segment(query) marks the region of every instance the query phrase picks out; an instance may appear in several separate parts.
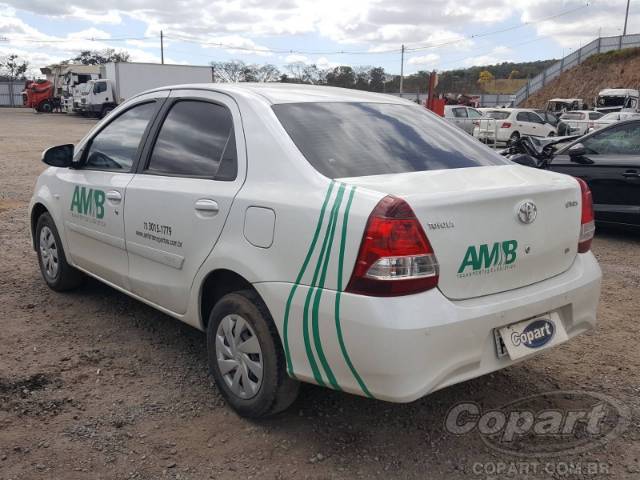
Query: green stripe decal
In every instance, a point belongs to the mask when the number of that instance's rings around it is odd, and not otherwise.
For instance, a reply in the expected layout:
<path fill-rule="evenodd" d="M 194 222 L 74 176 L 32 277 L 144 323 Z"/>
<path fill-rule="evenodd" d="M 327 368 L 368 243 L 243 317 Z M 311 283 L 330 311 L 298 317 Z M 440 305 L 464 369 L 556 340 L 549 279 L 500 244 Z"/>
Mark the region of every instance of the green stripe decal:
<path fill-rule="evenodd" d="M 314 378 L 319 385 L 326 386 L 313 353 L 309 333 L 309 309 L 311 302 L 312 295 L 317 284 L 322 264 L 326 256 L 330 256 L 330 238 L 335 230 L 335 223 L 337 216 L 337 210 L 344 192 L 344 184 L 341 184 L 333 204 L 328 222 L 326 228 L 323 241 L 316 266 L 314 271 L 313 278 L 306 295 L 303 312 L 303 322 L 304 342 L 305 348 L 309 362 Z M 318 351 L 318 357 L 321 358 L 321 353 Z M 314 341 L 314 344 L 318 345 L 318 341 Z"/>
<path fill-rule="evenodd" d="M 324 218 L 326 208 L 335 184 L 335 182 L 331 182 L 326 193 L 314 234 L 313 238 L 302 266 L 293 285 L 288 298 L 285 309 L 283 326 L 284 334 L 284 351 L 289 375 L 294 376 L 293 372 L 288 335 L 288 326 L 291 304 L 298 286 L 299 285 L 306 270 L 317 242 Z"/>
<path fill-rule="evenodd" d="M 370 398 L 374 398 L 355 368 L 349 356 L 345 345 L 340 322 L 340 304 L 342 289 L 342 283 L 344 259 L 345 248 L 347 233 L 348 215 L 354 195 L 356 187 L 352 187 L 347 202 L 344 213 L 342 225 L 341 240 L 339 252 L 337 279 L 337 289 L 335 303 L 335 323 L 338 341 L 345 361 L 362 390 L 365 395 Z"/>
<path fill-rule="evenodd" d="M 322 264 L 322 269 L 319 281 L 315 291 L 315 295 L 313 300 L 312 317 L 312 328 L 314 343 L 318 357 L 330 384 L 335 390 L 341 390 L 331 369 L 327 360 L 322 346 L 319 328 L 319 307 L 321 298 L 324 288 L 327 272 L 329 262 L 335 234 L 338 216 L 345 189 L 345 185 L 341 184 L 337 193 L 335 202 L 332 210 L 330 219 L 331 229 L 329 233 L 328 249 L 324 257 Z"/>

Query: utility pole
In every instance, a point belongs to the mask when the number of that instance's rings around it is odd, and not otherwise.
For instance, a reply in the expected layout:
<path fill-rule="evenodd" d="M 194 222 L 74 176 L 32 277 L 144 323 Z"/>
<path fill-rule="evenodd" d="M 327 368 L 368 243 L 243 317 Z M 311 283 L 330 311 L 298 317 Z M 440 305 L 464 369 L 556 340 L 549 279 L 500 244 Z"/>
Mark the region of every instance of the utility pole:
<path fill-rule="evenodd" d="M 625 17 L 624 28 L 623 32 L 623 36 L 626 35 L 627 31 L 628 16 L 629 14 L 630 0 L 627 0 L 626 12 Z"/>
<path fill-rule="evenodd" d="M 400 80 L 400 84 L 399 91 L 401 95 L 403 92 L 403 80 L 404 60 L 404 56 L 405 48 L 404 43 L 401 48 L 401 65 Z"/>
<path fill-rule="evenodd" d="M 163 32 L 161 29 L 160 34 L 161 53 L 161 64 L 164 64 L 164 53 L 163 36 Z"/>

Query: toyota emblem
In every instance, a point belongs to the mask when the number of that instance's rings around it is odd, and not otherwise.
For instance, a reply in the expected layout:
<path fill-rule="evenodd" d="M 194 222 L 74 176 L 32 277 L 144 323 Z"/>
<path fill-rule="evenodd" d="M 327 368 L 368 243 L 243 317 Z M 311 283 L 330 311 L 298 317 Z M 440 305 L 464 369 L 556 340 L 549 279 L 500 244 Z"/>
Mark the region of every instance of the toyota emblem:
<path fill-rule="evenodd" d="M 525 224 L 530 224 L 534 222 L 537 216 L 537 208 L 535 204 L 531 201 L 525 201 L 518 206 L 517 211 L 517 216 L 520 221 Z"/>

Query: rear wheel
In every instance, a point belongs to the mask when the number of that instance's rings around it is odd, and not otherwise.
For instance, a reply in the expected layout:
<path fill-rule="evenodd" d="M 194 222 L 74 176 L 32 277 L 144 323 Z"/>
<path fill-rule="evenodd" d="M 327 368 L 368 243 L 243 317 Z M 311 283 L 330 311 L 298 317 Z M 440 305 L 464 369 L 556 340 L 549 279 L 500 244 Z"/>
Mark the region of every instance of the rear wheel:
<path fill-rule="evenodd" d="M 49 213 L 43 213 L 38 219 L 36 227 L 36 242 L 39 264 L 42 275 L 49 287 L 57 291 L 64 291 L 73 289 L 79 286 L 82 282 L 84 278 L 83 274 L 68 264 L 64 250 L 57 230 L 54 222 Z"/>
<path fill-rule="evenodd" d="M 46 101 L 42 103 L 39 108 L 39 111 L 43 113 L 51 113 L 53 109 L 53 108 L 52 104 L 48 101 Z"/>
<path fill-rule="evenodd" d="M 287 408 L 297 398 L 299 383 L 287 375 L 284 355 L 276 328 L 266 307 L 255 291 L 245 290 L 225 295 L 220 299 L 211 312 L 207 329 L 207 343 L 209 368 L 222 394 L 232 408 L 243 417 L 256 418 L 275 414 Z"/>

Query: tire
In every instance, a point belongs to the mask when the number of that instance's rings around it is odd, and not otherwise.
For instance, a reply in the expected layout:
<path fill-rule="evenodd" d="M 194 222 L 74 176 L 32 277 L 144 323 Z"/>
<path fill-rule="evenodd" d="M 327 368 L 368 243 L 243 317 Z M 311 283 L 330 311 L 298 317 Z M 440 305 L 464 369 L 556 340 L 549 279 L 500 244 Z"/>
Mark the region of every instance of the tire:
<path fill-rule="evenodd" d="M 46 101 L 40 105 L 39 111 L 43 113 L 51 113 L 53 109 L 52 104 L 48 101 Z"/>
<path fill-rule="evenodd" d="M 209 369 L 221 393 L 228 403 L 239 415 L 249 418 L 258 418 L 276 414 L 288 408 L 298 395 L 299 383 L 287 375 L 284 354 L 276 328 L 266 306 L 257 293 L 250 289 L 224 295 L 216 304 L 210 313 L 207 330 L 207 344 Z M 244 341 L 245 349 L 239 349 L 235 345 L 243 345 Z M 253 336 L 258 342 L 251 341 Z M 255 367 L 261 364 L 261 369 Z M 255 372 L 261 372 L 261 377 Z"/>
<path fill-rule="evenodd" d="M 84 279 L 84 275 L 79 271 L 68 264 L 64 250 L 57 229 L 53 220 L 49 213 L 44 213 L 37 219 L 36 230 L 36 247 L 41 274 L 49 287 L 56 291 L 65 291 L 74 289 L 81 285 Z"/>
<path fill-rule="evenodd" d="M 520 138 L 520 134 L 516 131 L 517 132 L 513 132 L 509 138 L 507 145 L 511 145 L 517 140 Z"/>
<path fill-rule="evenodd" d="M 101 119 L 107 116 L 112 110 L 113 112 L 114 107 L 110 106 L 108 106 L 103 108 L 99 115 L 100 120 Z"/>

